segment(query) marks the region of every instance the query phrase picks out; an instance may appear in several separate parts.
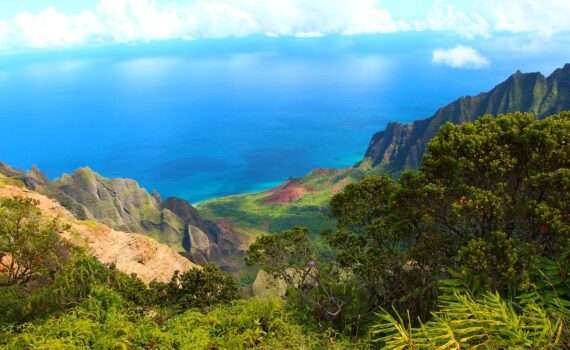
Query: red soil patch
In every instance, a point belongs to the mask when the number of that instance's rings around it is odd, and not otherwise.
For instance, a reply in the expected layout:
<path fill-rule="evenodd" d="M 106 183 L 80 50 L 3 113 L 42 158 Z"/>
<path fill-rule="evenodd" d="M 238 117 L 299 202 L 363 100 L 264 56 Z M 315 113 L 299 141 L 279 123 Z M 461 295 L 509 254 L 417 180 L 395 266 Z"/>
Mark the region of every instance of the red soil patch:
<path fill-rule="evenodd" d="M 288 181 L 274 189 L 269 191 L 269 196 L 264 199 L 264 204 L 283 204 L 292 202 L 298 200 L 311 191 L 309 188 L 297 182 L 293 181 Z"/>

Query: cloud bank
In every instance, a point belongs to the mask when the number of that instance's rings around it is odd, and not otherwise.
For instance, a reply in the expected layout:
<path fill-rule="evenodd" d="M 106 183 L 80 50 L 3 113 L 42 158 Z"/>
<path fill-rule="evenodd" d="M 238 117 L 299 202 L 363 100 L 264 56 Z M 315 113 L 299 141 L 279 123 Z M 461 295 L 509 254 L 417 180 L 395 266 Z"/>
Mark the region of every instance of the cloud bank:
<path fill-rule="evenodd" d="M 566 0 L 502 0 L 495 2 L 494 9 L 495 30 L 517 33 L 536 33 L 544 37 L 548 37 L 557 33 L 570 31 L 570 1 Z"/>
<path fill-rule="evenodd" d="M 177 39 L 240 37 L 249 35 L 286 36 L 305 38 L 329 35 L 348 35 L 390 33 L 406 31 L 426 31 L 453 32 L 467 39 L 491 37 L 495 32 L 524 33 L 536 33 L 544 37 L 570 30 L 570 22 L 566 19 L 570 10 L 570 0 L 485 0 L 474 10 L 466 10 L 450 0 L 436 0 L 430 10 L 420 19 L 408 19 L 405 14 L 394 14 L 381 5 L 390 0 L 144 0 L 100 0 L 96 6 L 78 13 L 67 13 L 55 6 L 36 13 L 22 12 L 13 17 L 0 20 L 0 48 L 43 48 L 102 43 L 117 43 Z"/>
<path fill-rule="evenodd" d="M 40 48 L 87 43 L 151 41 L 155 40 L 239 37 L 255 34 L 276 36 L 316 37 L 331 34 L 353 35 L 367 33 L 388 33 L 412 29 L 407 23 L 394 19 L 389 12 L 383 9 L 373 0 L 353 0 L 349 1 L 323 0 L 199 0 L 183 4 L 175 2 L 168 3 L 149 0 L 101 0 L 96 8 L 76 14 L 67 15 L 53 6 L 39 13 L 21 13 L 12 18 L 0 22 L 0 47 L 25 47 Z"/>
<path fill-rule="evenodd" d="M 471 47 L 460 45 L 450 49 L 437 49 L 432 52 L 432 63 L 441 64 L 456 68 L 480 69 L 489 66 L 489 60 L 480 54 L 478 51 Z"/>

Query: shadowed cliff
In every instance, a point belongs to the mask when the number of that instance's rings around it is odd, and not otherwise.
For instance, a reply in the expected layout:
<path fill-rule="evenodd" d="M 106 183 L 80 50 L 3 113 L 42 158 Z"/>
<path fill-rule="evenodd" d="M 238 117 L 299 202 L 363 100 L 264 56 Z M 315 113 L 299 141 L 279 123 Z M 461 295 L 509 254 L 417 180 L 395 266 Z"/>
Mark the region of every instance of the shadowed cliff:
<path fill-rule="evenodd" d="M 550 76 L 546 77 L 539 73 L 528 73 L 524 74 L 519 71 L 497 86 L 490 91 L 474 96 L 463 97 L 440 109 L 430 118 L 413 122 L 412 124 L 389 123 L 385 130 L 374 135 L 366 152 L 365 158 L 370 159 L 374 166 L 378 166 L 390 173 L 396 174 L 407 168 L 418 168 L 427 144 L 444 123 L 450 122 L 455 124 L 473 121 L 483 115 L 488 114 L 496 115 L 513 112 L 532 112 L 541 118 L 561 111 L 570 109 L 570 64 L 566 64 L 563 68 L 555 70 Z"/>

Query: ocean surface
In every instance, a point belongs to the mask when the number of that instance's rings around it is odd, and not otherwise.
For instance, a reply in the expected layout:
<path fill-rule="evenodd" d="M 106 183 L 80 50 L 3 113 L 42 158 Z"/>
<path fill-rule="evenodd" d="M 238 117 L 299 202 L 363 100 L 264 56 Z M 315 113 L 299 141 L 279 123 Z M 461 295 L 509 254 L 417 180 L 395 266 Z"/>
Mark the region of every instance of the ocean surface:
<path fill-rule="evenodd" d="M 516 70 L 541 71 L 546 74 L 564 63 L 564 58 L 527 53 L 505 57 L 497 49 L 484 51 L 491 63 L 488 68 L 479 70 L 456 69 L 431 63 L 431 51 L 437 47 L 449 47 L 458 43 L 456 38 L 441 39 L 419 34 L 397 34 L 378 36 L 299 39 L 253 38 L 161 43 L 51 51 L 36 51 L 0 55 L 0 160 L 23 170 L 36 165 L 52 179 L 82 166 L 88 166 L 107 177 L 126 177 L 136 179 L 149 190 L 156 189 L 164 196 L 174 195 L 196 202 L 215 197 L 265 189 L 292 176 L 300 176 L 317 167 L 346 167 L 360 160 L 372 135 L 383 128 L 388 121 L 408 121 L 431 116 L 437 108 L 463 95 L 475 94 L 491 88 Z"/>

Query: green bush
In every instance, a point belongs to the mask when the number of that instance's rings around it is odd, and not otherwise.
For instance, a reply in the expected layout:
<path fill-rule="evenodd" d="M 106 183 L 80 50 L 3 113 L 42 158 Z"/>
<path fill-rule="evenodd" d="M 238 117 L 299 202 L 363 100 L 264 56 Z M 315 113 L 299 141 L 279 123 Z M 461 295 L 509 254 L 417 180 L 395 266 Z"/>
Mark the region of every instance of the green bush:
<path fill-rule="evenodd" d="M 150 315 L 132 314 L 120 294 L 108 288 L 92 288 L 91 294 L 77 307 L 60 317 L 53 317 L 44 322 L 29 324 L 10 334 L 10 338 L 2 348 L 8 350 L 45 349 L 49 350 L 66 349 L 197 349 L 345 349 L 343 343 L 331 335 L 327 336 L 306 334 L 303 327 L 295 323 L 286 310 L 282 301 L 275 299 L 262 300 L 258 299 L 243 300 L 227 305 L 217 306 L 207 313 L 197 310 L 190 310 L 172 318 L 160 326 Z"/>
<path fill-rule="evenodd" d="M 216 266 L 209 264 L 200 269 L 191 269 L 183 273 L 176 272 L 168 284 L 162 283 L 152 283 L 150 287 L 156 304 L 182 311 L 192 308 L 204 308 L 221 303 L 227 303 L 239 298 L 239 288 L 237 282 L 229 275 L 223 272 Z"/>

